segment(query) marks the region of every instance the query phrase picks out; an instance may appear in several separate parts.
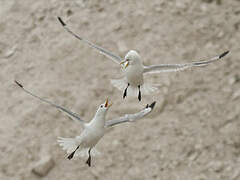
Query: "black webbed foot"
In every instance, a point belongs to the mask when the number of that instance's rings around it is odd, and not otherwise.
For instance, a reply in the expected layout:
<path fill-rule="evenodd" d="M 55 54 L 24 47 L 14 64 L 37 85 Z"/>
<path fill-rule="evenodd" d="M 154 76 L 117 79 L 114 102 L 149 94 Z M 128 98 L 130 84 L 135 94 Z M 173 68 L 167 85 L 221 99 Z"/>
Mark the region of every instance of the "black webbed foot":
<path fill-rule="evenodd" d="M 79 145 L 67 158 L 70 160 L 73 158 L 75 153 L 79 147 Z"/>
<path fill-rule="evenodd" d="M 141 101 L 141 94 L 140 85 L 138 85 L 139 92 L 138 96 L 138 100 Z"/>
<path fill-rule="evenodd" d="M 123 100 L 127 95 L 127 88 L 126 88 L 123 95 Z"/>
<path fill-rule="evenodd" d="M 89 156 L 86 162 L 86 165 L 87 163 L 90 168 L 91 166 L 91 154 L 90 153 L 91 149 L 90 148 L 88 152 Z"/>
<path fill-rule="evenodd" d="M 127 95 L 127 90 L 130 84 L 128 82 L 128 84 L 125 90 L 124 89 L 123 100 Z"/>
<path fill-rule="evenodd" d="M 86 162 L 86 165 L 87 163 L 90 168 L 91 166 L 91 157 L 90 155 Z"/>

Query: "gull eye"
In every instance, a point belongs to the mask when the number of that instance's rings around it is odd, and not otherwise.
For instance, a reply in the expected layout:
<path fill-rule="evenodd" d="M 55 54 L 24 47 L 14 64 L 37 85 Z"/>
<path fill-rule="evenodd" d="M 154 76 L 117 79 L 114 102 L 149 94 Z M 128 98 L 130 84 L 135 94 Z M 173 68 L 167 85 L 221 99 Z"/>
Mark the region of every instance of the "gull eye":
<path fill-rule="evenodd" d="M 99 106 L 102 108 L 103 108 L 103 105 Z"/>

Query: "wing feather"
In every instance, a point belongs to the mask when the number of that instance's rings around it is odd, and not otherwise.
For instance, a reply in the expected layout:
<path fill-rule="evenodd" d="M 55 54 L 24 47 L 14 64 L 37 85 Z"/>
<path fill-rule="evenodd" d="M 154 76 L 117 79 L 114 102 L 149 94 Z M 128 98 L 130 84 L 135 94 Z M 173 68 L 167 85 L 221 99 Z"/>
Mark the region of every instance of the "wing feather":
<path fill-rule="evenodd" d="M 102 54 L 106 56 L 115 62 L 119 64 L 122 60 L 122 58 L 120 56 L 116 55 L 105 49 L 97 45 L 96 45 L 88 40 L 81 37 L 69 29 L 64 21 L 59 17 L 58 18 L 58 19 L 63 27 L 67 31 L 75 37 L 81 41 L 85 43 L 96 50 Z"/>
<path fill-rule="evenodd" d="M 157 65 L 145 66 L 144 69 L 144 73 L 152 73 L 169 72 L 175 72 L 180 71 L 193 67 L 205 66 L 209 64 L 219 60 L 229 53 L 229 51 L 227 51 L 219 55 L 214 57 L 207 60 L 200 61 L 196 62 L 187 63 L 183 64 L 163 64 Z"/>
<path fill-rule="evenodd" d="M 123 116 L 112 120 L 106 121 L 105 126 L 106 127 L 111 127 L 116 125 L 119 124 L 127 122 L 135 122 L 135 121 L 140 119 L 144 117 L 148 114 L 153 110 L 156 103 L 155 100 L 151 105 L 147 105 L 144 109 L 134 114 L 127 114 Z"/>
<path fill-rule="evenodd" d="M 22 84 L 21 84 L 15 80 L 15 83 L 24 91 L 30 95 L 40 100 L 41 101 L 46 103 L 66 113 L 66 115 L 68 115 L 71 119 L 76 120 L 84 124 L 85 124 L 84 120 L 81 119 L 78 114 L 70 111 L 61 106 L 55 104 L 47 100 L 40 97 L 25 89 Z"/>

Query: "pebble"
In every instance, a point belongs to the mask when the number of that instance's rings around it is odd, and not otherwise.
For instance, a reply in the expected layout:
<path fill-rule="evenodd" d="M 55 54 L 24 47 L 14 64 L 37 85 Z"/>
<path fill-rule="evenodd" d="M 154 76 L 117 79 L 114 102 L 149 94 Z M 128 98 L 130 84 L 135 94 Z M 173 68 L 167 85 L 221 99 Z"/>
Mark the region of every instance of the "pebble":
<path fill-rule="evenodd" d="M 236 91 L 235 91 L 232 96 L 232 99 L 235 100 L 239 98 L 240 96 L 240 90 Z"/>
<path fill-rule="evenodd" d="M 233 85 L 240 81 L 240 78 L 238 74 L 235 75 L 229 78 L 229 84 L 232 85 Z"/>
<path fill-rule="evenodd" d="M 193 179 L 196 180 L 207 180 L 208 178 L 205 174 L 201 174 L 197 176 Z"/>
<path fill-rule="evenodd" d="M 150 23 L 144 23 L 142 26 L 143 31 L 148 32 L 151 30 L 151 26 Z"/>
<path fill-rule="evenodd" d="M 163 12 L 163 8 L 159 6 L 155 6 L 157 7 L 154 7 L 154 10 L 159 13 L 162 13 Z"/>
<path fill-rule="evenodd" d="M 32 171 L 35 174 L 41 177 L 43 177 L 47 175 L 49 171 L 53 168 L 55 163 L 54 162 L 54 161 L 51 156 L 46 156 L 44 157 L 38 162 L 33 166 Z"/>
<path fill-rule="evenodd" d="M 17 46 L 14 46 L 14 47 L 10 49 L 5 53 L 5 57 L 8 58 L 14 55 L 17 49 Z"/>
<path fill-rule="evenodd" d="M 240 179 L 240 170 L 238 169 L 236 169 L 236 170 L 232 175 L 230 179 L 233 180 L 235 180 Z"/>
<path fill-rule="evenodd" d="M 225 35 L 223 31 L 220 31 L 217 35 L 218 38 L 221 38 Z"/>
<path fill-rule="evenodd" d="M 199 154 L 198 152 L 195 152 L 191 154 L 188 159 L 191 161 L 194 161 L 198 158 Z"/>
<path fill-rule="evenodd" d="M 216 172 L 221 172 L 224 168 L 224 163 L 220 161 L 213 161 L 211 162 L 206 166 Z"/>
<path fill-rule="evenodd" d="M 118 50 L 122 53 L 126 53 L 126 52 L 128 49 L 126 45 L 123 41 L 119 41 L 117 44 Z"/>

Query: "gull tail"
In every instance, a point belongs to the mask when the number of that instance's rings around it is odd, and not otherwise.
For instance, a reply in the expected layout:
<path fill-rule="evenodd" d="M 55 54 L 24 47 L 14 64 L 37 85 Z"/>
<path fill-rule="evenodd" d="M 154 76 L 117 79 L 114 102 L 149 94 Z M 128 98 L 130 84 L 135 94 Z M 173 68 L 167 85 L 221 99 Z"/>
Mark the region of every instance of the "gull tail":
<path fill-rule="evenodd" d="M 75 138 L 65 138 L 59 137 L 57 141 L 58 141 L 59 145 L 63 147 L 61 148 L 66 151 L 67 151 L 68 155 L 69 154 L 73 152 L 79 147 L 77 143 Z"/>
<path fill-rule="evenodd" d="M 142 95 L 148 95 L 152 93 L 157 92 L 159 89 L 157 85 L 147 84 L 149 83 L 144 83 L 140 88 Z M 128 85 L 127 81 L 123 78 L 121 79 L 112 79 L 111 82 L 112 85 L 121 91 L 124 92 L 124 91 Z M 139 90 L 137 86 L 132 86 L 130 85 L 127 90 L 127 96 L 138 96 Z"/>
<path fill-rule="evenodd" d="M 81 143 L 79 143 L 79 141 L 78 137 L 74 138 L 66 138 L 58 137 L 58 140 L 57 140 L 59 144 L 62 148 L 62 149 L 66 151 L 68 155 L 68 158 L 69 160 L 77 156 L 83 157 L 87 157 L 88 156 L 88 152 L 89 148 L 85 148 L 81 147 Z M 91 156 L 95 156 L 101 154 L 94 148 L 92 148 L 91 152 Z"/>

